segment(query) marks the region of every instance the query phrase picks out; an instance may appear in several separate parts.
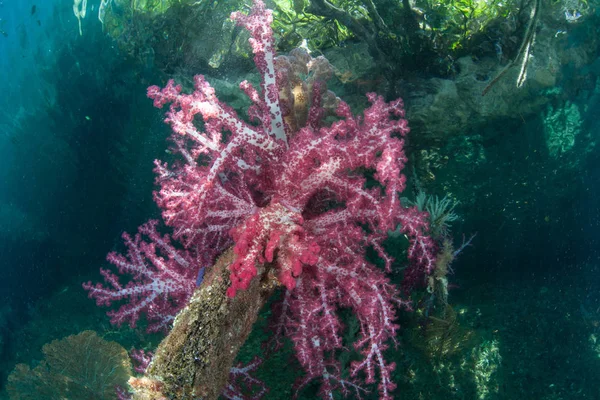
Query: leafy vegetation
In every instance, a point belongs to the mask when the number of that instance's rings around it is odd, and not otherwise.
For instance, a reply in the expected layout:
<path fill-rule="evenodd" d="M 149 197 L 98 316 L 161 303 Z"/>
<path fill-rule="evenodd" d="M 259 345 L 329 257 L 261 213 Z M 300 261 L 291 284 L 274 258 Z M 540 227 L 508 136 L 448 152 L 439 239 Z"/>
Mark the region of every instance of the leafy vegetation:
<path fill-rule="evenodd" d="M 501 47 L 495 45 L 495 38 L 503 34 L 516 32 L 523 22 L 519 20 L 519 12 L 529 5 L 515 0 L 368 0 L 274 0 L 269 4 L 274 10 L 274 26 L 278 50 L 285 52 L 304 44 L 312 50 L 320 50 L 354 41 L 366 42 L 372 57 L 379 63 L 385 63 L 393 73 L 401 65 L 402 71 L 423 70 L 443 75 L 452 73 L 453 58 L 487 42 L 487 52 L 502 51 Z M 249 6 L 242 1 L 140 0 L 115 0 L 106 8 L 103 23 L 104 30 L 118 42 L 121 48 L 145 62 L 175 68 L 182 65 L 188 68 L 209 67 L 218 68 L 230 50 L 238 51 L 240 38 L 235 38 L 233 26 L 225 21 L 232 10 Z M 502 24 L 501 32 L 487 34 L 488 29 L 495 30 Z M 206 40 L 207 34 L 214 40 Z"/>

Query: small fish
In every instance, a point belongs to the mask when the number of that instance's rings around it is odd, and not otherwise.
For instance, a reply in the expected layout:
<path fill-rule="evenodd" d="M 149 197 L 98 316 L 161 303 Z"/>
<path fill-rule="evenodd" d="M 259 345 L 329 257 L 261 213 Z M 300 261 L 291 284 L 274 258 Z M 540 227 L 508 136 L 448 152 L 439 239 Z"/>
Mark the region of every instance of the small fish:
<path fill-rule="evenodd" d="M 503 53 L 502 47 L 500 43 L 495 41 L 494 46 L 498 61 L 500 62 L 502 61 Z"/>
<path fill-rule="evenodd" d="M 577 22 L 582 16 L 582 15 L 579 11 L 575 10 L 573 10 L 573 12 L 568 11 L 570 10 L 565 10 L 565 18 L 567 22 L 572 23 Z"/>
<path fill-rule="evenodd" d="M 34 15 L 36 11 L 36 5 L 33 5 L 31 9 L 31 15 Z"/>
<path fill-rule="evenodd" d="M 196 287 L 199 287 L 203 281 L 204 277 L 205 269 L 206 269 L 205 267 L 201 267 L 201 268 L 198 272 L 196 283 Z"/>
<path fill-rule="evenodd" d="M 88 121 L 92 120 L 91 119 L 91 117 L 87 116 L 85 116 L 85 119 Z"/>

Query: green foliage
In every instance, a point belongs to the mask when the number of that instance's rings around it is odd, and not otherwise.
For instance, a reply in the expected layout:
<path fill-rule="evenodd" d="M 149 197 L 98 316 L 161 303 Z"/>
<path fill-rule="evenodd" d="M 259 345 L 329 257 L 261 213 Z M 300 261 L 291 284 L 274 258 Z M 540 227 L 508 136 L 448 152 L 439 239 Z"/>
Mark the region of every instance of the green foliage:
<path fill-rule="evenodd" d="M 519 4 L 516 0 L 416 0 L 408 11 L 404 7 L 404 0 L 329 0 L 326 7 L 314 0 L 271 0 L 268 4 L 274 11 L 273 27 L 278 51 L 285 52 L 305 44 L 313 51 L 344 45 L 349 40 L 365 40 L 388 66 L 403 65 L 404 70 L 415 68 L 422 71 L 424 67 L 443 73 L 452 72 L 446 56 L 476 47 L 482 41 L 490 41 L 486 31 L 493 24 L 504 24 L 501 34 L 515 31 Z M 106 8 L 102 19 L 104 31 L 117 41 L 121 50 L 148 65 L 154 64 L 161 69 L 175 70 L 183 65 L 187 68 L 219 68 L 231 52 L 238 55 L 235 51 L 246 36 L 234 30 L 233 24 L 227 22 L 229 14 L 235 10 L 249 11 L 250 1 L 234 0 L 225 2 L 202 0 L 112 0 Z"/>
<path fill-rule="evenodd" d="M 423 20 L 421 26 L 427 36 L 432 36 L 433 42 L 441 42 L 449 50 L 457 50 L 465 46 L 466 42 L 475 34 L 484 31 L 495 19 L 514 19 L 520 3 L 514 0 L 416 0 L 417 10 L 421 12 Z"/>
<path fill-rule="evenodd" d="M 320 49 L 338 45 L 353 36 L 347 27 L 336 20 L 323 18 L 312 14 L 307 11 L 309 0 L 275 0 L 273 30 L 279 36 L 277 46 L 281 51 L 288 51 L 301 45 L 303 40 L 307 40 L 311 50 Z M 347 11 L 365 16 L 364 13 L 360 13 L 356 4 L 350 4 L 357 2 L 344 0 L 345 1 L 331 1 L 331 3 L 337 6 L 341 6 Z"/>
<path fill-rule="evenodd" d="M 193 3 L 193 1 L 169 0 L 112 0 L 110 8 L 114 10 L 128 10 L 131 12 L 137 12 L 157 14 L 163 13 L 176 3 Z"/>
<path fill-rule="evenodd" d="M 493 21 L 499 19 L 513 19 L 521 3 L 515 0 L 416 0 L 412 11 L 419 15 L 419 25 L 422 35 L 449 51 L 461 49 L 473 35 L 484 30 Z M 275 22 L 276 32 L 280 33 L 285 41 L 290 37 L 296 39 L 291 47 L 297 46 L 301 38 L 310 40 L 313 48 L 321 48 L 338 44 L 352 37 L 352 33 L 342 22 L 310 14 L 310 0 L 275 0 Z M 380 15 L 390 29 L 390 32 L 379 32 L 380 35 L 387 35 L 392 42 L 405 33 L 402 18 L 403 9 L 401 1 L 382 0 L 374 3 Z M 367 1 L 349 0 L 330 0 L 329 3 L 365 25 L 371 25 L 374 21 L 368 10 Z"/>
<path fill-rule="evenodd" d="M 427 69 L 442 74 L 452 73 L 452 59 L 481 45 L 481 41 L 489 42 L 513 33 L 518 28 L 518 16 L 524 4 L 515 0 L 420 0 L 410 1 L 410 11 L 404 7 L 409 1 L 391 0 L 329 0 L 329 9 L 314 0 L 275 0 L 275 31 L 279 38 L 278 50 L 287 51 L 298 46 L 305 40 L 311 50 L 340 46 L 350 39 L 366 40 L 369 45 L 377 47 L 373 52 L 384 56 L 380 60 L 391 66 L 402 64 L 404 70 L 415 68 L 419 70 Z M 498 56 L 502 56 L 502 47 L 497 47 Z"/>

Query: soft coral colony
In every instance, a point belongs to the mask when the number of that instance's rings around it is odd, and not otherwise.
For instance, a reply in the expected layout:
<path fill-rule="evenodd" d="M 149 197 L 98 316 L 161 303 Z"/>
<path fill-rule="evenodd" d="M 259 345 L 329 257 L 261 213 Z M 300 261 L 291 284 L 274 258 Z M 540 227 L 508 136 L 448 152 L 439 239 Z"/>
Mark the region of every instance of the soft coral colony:
<path fill-rule="evenodd" d="M 235 258 L 229 267 L 231 282 L 227 295 L 231 297 L 248 288 L 251 281 L 270 273 L 285 290 L 272 326 L 276 335 L 285 335 L 293 341 L 296 357 L 306 373 L 298 388 L 313 380 L 321 381 L 321 397 L 330 397 L 335 389 L 359 398 L 363 391 L 362 385 L 377 382 L 381 399 L 391 399 L 395 385 L 390 375 L 395 365 L 385 359 L 384 353 L 400 327 L 395 323 L 397 308 L 406 304 L 387 276 L 393 261 L 382 247 L 389 231 L 400 229 L 409 239 L 410 280 L 431 272 L 435 263 L 435 246 L 428 234 L 427 215 L 416 208 L 402 207 L 399 194 L 406 188 L 402 171 L 406 162 L 403 137 L 409 132 L 401 99 L 388 103 L 374 93 L 367 94 L 370 105 L 361 116 L 353 116 L 349 106 L 327 91 L 323 77 L 327 76 L 327 61 L 300 51 L 275 58 L 271 26 L 272 14 L 261 1 L 256 0 L 249 14 L 233 13 L 231 18 L 250 32 L 254 60 L 262 78 L 260 90 L 245 81 L 239 85 L 253 103 L 248 110 L 249 123 L 240 118 L 233 109 L 218 100 L 214 90 L 201 74 L 195 77 L 193 94 L 185 94 L 170 80 L 165 88 L 149 87 L 148 94 L 158 108 L 170 103 L 166 121 L 171 125 L 173 148 L 181 157 L 171 165 L 156 161 L 158 190 L 154 196 L 163 213 L 164 222 L 173 229 L 172 236 L 158 234 L 156 220 L 143 225 L 135 237 L 123 235 L 129 250 L 127 256 L 111 253 L 107 258 L 131 279 L 125 286 L 112 271 L 102 270 L 108 285 L 83 285 L 101 306 L 125 298 L 127 303 L 111 313 L 113 323 L 134 322 L 145 312 L 153 329 L 168 328 L 176 312 L 184 306 L 195 288 L 197 275 L 227 248 L 233 247 Z M 360 334 L 353 346 L 362 356 L 351 364 L 349 377 L 342 377 L 341 366 L 334 356 L 342 348 L 343 324 L 337 312 L 342 308 L 352 310 L 360 324 Z M 381 269 L 366 260 L 366 248 L 373 248 L 386 265 Z M 323 123 L 326 107 L 334 107 L 337 118 L 329 127 Z M 367 185 L 364 171 L 372 171 L 372 181 Z"/>

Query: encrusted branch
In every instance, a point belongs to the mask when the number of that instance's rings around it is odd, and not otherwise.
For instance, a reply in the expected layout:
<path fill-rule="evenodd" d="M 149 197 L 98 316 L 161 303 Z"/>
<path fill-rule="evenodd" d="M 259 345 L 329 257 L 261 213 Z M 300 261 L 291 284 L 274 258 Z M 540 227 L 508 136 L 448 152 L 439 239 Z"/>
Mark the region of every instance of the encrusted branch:
<path fill-rule="evenodd" d="M 144 378 L 132 378 L 129 383 L 136 391 L 133 400 L 167 399 L 201 399 L 206 400 L 217 399 L 228 381 L 231 367 L 240 348 L 250 333 L 259 311 L 272 291 L 274 286 L 264 280 L 254 279 L 248 289 L 240 292 L 232 299 L 225 294 L 230 284 L 230 272 L 228 268 L 235 258 L 234 251 L 230 249 L 220 257 L 208 271 L 201 286 L 196 290 L 189 303 L 177 316 L 173 328 L 168 336 L 161 342 L 147 371 Z"/>

